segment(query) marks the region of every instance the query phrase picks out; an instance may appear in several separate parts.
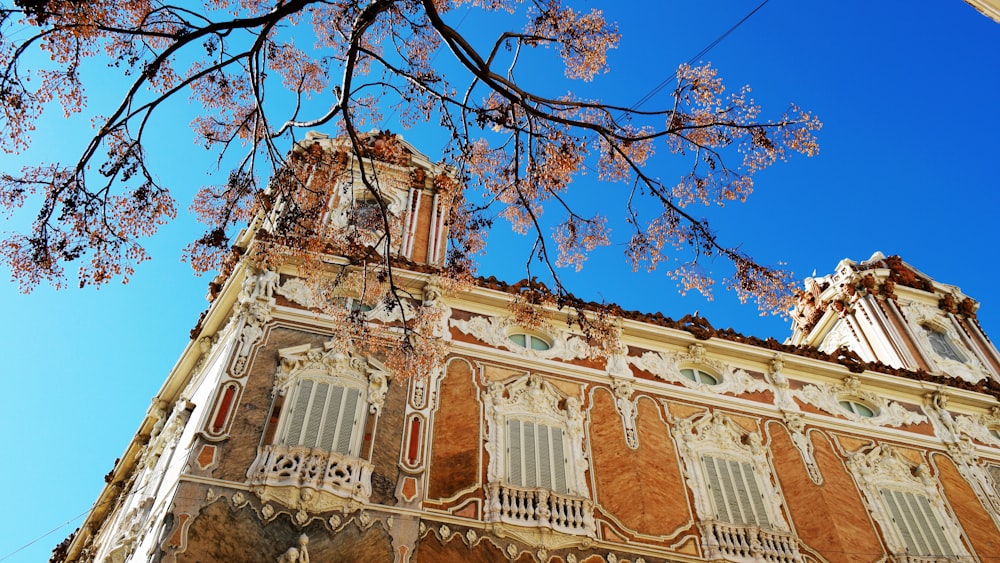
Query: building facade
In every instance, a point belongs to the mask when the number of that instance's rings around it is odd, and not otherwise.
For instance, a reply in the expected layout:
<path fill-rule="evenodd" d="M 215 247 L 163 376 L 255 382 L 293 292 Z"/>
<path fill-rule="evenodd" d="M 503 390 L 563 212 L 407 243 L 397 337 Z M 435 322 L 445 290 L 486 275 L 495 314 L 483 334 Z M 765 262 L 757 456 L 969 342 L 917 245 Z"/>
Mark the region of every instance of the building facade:
<path fill-rule="evenodd" d="M 845 259 L 830 276 L 808 279 L 793 314 L 793 336 L 784 344 L 716 330 L 705 319 L 627 312 L 616 319 L 622 346 L 608 357 L 594 357 L 585 337 L 568 329 L 556 310 L 543 328 L 522 328 L 511 320 L 510 303 L 523 287 L 484 279 L 457 293 L 443 292 L 436 274 L 444 259 L 448 210 L 433 178 L 445 173 L 404 141 L 384 134 L 378 142 L 394 144 L 392 161 L 342 155 L 349 171 L 364 167 L 397 180 L 383 195 L 403 228 L 389 252 L 399 259 L 396 279 L 413 297 L 402 307 L 361 303 L 347 294 L 342 302 L 372 326 L 392 327 L 410 307 L 436 309 L 447 354 L 426 377 L 395 378 L 379 358 L 360 354 L 315 307 L 316 293 L 293 265 L 263 271 L 243 257 L 215 288 L 215 296 L 83 527 L 56 550 L 55 561 L 269 562 L 330 561 L 758 562 L 993 561 L 1000 552 L 1000 358 L 974 318 L 978 304 L 955 287 L 936 282 L 896 257 L 877 255 L 859 264 Z M 348 182 L 330 199 L 328 221 L 347 221 L 363 207 L 365 190 Z M 302 146 L 329 152 L 343 151 L 332 139 L 311 133 Z M 258 221 L 239 240 L 244 249 L 260 243 L 268 226 Z"/>

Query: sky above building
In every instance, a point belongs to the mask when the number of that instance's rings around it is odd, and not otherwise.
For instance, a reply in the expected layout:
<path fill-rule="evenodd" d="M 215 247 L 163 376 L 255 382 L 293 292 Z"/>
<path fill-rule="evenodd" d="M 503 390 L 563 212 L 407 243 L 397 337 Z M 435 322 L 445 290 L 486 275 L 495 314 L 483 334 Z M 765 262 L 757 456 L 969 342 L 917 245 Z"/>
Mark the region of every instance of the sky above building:
<path fill-rule="evenodd" d="M 712 62 L 731 89 L 749 83 L 767 115 L 777 116 L 793 101 L 823 120 L 820 155 L 780 164 L 758 176 L 755 191 L 746 203 L 695 211 L 708 217 L 725 244 L 737 246 L 765 263 L 783 262 L 800 278 L 831 273 L 841 259 L 865 260 L 876 251 L 897 255 L 937 281 L 956 285 L 981 303 L 979 320 L 987 334 L 1000 335 L 1000 299 L 993 287 L 998 275 L 998 163 L 1000 120 L 1000 26 L 959 0 L 910 4 L 860 2 L 804 2 L 772 0 L 698 60 Z M 9 320 L 0 328 L 7 367 L 4 382 L 13 399 L 0 413 L 0 430 L 8 449 L 0 471 L 0 527 L 0 561 L 45 561 L 52 547 L 76 528 L 103 486 L 103 478 L 132 437 L 155 394 L 184 347 L 201 310 L 209 278 L 196 278 L 180 259 L 181 249 L 201 231 L 190 217 L 181 217 L 147 245 L 153 260 L 141 265 L 129 285 L 56 291 L 44 286 L 24 296 L 11 281 L 0 286 L 0 300 Z M 628 106 L 640 100 L 757 6 L 758 1 L 713 0 L 694 2 L 578 2 L 580 8 L 599 7 L 621 27 L 622 43 L 611 55 L 611 72 L 580 91 Z M 566 272 L 567 285 L 578 297 L 679 318 L 696 310 L 715 326 L 782 340 L 791 333 L 786 318 L 760 318 L 753 305 L 740 305 L 732 294 L 717 290 L 714 301 L 679 295 L 675 283 L 661 273 L 630 272 L 617 244 L 597 251 L 581 273 Z M 213 171 L 213 156 L 193 145 L 188 108 L 177 107 L 160 116 L 153 160 L 162 178 L 178 187 L 179 209 Z M 26 154 L 0 156 L 2 171 L 77 154 L 85 143 L 86 121 L 52 118 L 42 126 Z M 523 278 L 527 248 L 499 222 L 479 272 L 513 282 Z M 389 114 L 384 125 L 436 159 L 433 132 L 401 130 Z M 494 22 L 464 8 L 450 15 L 452 24 L 471 35 Z M 576 184 L 594 208 L 600 208 L 603 191 L 624 188 L 600 185 L 592 174 Z M 112 80 L 89 92 L 93 106 L 118 102 Z M 24 228 L 36 210 L 24 209 L 3 230 Z M 524 79 L 546 81 L 546 68 L 527 70 Z M 655 108 L 665 105 L 669 86 L 646 103 Z M 669 159 L 664 159 L 663 178 L 677 173 Z"/>

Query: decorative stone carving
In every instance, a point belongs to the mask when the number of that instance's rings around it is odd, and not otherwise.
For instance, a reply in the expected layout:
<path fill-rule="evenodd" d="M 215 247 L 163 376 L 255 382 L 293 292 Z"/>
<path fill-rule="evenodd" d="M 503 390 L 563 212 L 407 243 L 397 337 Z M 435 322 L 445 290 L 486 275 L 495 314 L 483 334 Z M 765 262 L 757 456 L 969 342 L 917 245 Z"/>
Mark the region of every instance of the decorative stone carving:
<path fill-rule="evenodd" d="M 940 490 L 936 481 L 931 475 L 926 464 L 913 465 L 890 445 L 882 444 L 865 451 L 858 451 L 848 457 L 847 465 L 853 474 L 862 492 L 866 504 L 873 517 L 882 529 L 886 544 L 892 554 L 897 556 L 918 555 L 913 560 L 924 561 L 918 556 L 930 554 L 909 554 L 904 540 L 883 495 L 883 491 L 897 491 L 918 496 L 927 502 L 933 515 L 941 527 L 950 546 L 959 560 L 964 561 L 970 556 L 960 541 L 961 532 L 943 503 L 944 493 Z"/>
<path fill-rule="evenodd" d="M 315 306 L 315 299 L 312 289 L 300 278 L 293 277 L 288 279 L 279 287 L 275 288 L 276 293 L 284 297 L 290 301 L 310 308 Z"/>
<path fill-rule="evenodd" d="M 675 422 L 676 437 L 681 455 L 686 482 L 694 494 L 696 512 L 700 520 L 699 527 L 707 558 L 734 561 L 778 561 L 784 563 L 798 563 L 802 561 L 797 544 L 782 513 L 780 492 L 773 485 L 767 455 L 759 433 L 746 431 L 720 412 L 698 414 Z M 750 525 L 739 525 L 720 521 L 712 502 L 713 493 L 703 462 L 705 456 L 748 463 L 752 469 L 768 523 L 768 528 Z"/>
<path fill-rule="evenodd" d="M 824 482 L 820 471 L 814 456 L 814 448 L 812 443 L 805 431 L 805 426 L 801 414 L 791 413 L 785 413 L 784 419 L 790 432 L 791 440 L 800 453 L 808 474 L 813 483 L 820 485 Z"/>
<path fill-rule="evenodd" d="M 467 320 L 461 320 L 451 319 L 451 325 L 463 333 L 471 335 L 495 347 L 503 348 L 528 357 L 547 359 L 558 359 L 569 360 L 587 358 L 593 356 L 593 350 L 584 339 L 564 329 L 545 333 L 551 340 L 551 347 L 546 350 L 537 350 L 519 347 L 508 339 L 508 334 L 511 329 L 516 328 L 512 320 L 499 317 L 486 317 L 478 316 Z"/>
<path fill-rule="evenodd" d="M 628 379 L 613 377 L 611 383 L 612 388 L 615 394 L 615 407 L 622 419 L 626 444 L 632 449 L 638 449 L 638 441 L 636 427 L 636 421 L 637 411 L 635 403 L 630 400 L 633 393 L 632 381 Z"/>
<path fill-rule="evenodd" d="M 898 426 L 927 422 L 926 416 L 908 410 L 898 403 L 887 399 L 881 395 L 861 389 L 858 377 L 850 376 L 838 385 L 826 384 L 810 384 L 797 391 L 792 392 L 794 397 L 813 405 L 830 414 L 843 416 L 855 422 L 876 426 Z M 874 407 L 874 416 L 865 418 L 840 406 L 840 401 L 853 398 L 860 400 Z"/>
<path fill-rule="evenodd" d="M 301 374 L 312 373 L 320 373 L 365 385 L 367 389 L 366 397 L 369 405 L 369 412 L 376 414 L 381 411 L 388 388 L 389 377 L 387 373 L 371 365 L 365 359 L 337 350 L 331 341 L 322 349 L 306 345 L 279 350 L 280 361 L 271 395 L 285 393 L 294 379 Z"/>
<path fill-rule="evenodd" d="M 310 562 L 307 546 L 309 539 L 306 534 L 301 534 L 298 539 L 297 546 L 288 548 L 278 559 L 276 563 L 308 563 Z"/>
<path fill-rule="evenodd" d="M 959 378 L 970 383 L 978 383 L 989 376 L 981 362 L 963 342 L 954 324 L 945 311 L 921 304 L 909 302 L 902 305 L 903 312 L 910 325 L 911 332 L 920 345 L 925 356 L 929 357 L 938 368 L 947 375 Z M 929 330 L 940 333 L 955 353 L 963 357 L 963 361 L 959 361 L 942 353 L 928 335 Z"/>
<path fill-rule="evenodd" d="M 235 377 L 242 377 L 245 372 L 250 354 L 253 348 L 262 338 L 264 334 L 263 328 L 271 319 L 271 312 L 273 305 L 273 298 L 266 301 L 259 300 L 241 303 L 240 310 L 236 318 L 237 336 L 238 342 L 230 372 Z"/>
<path fill-rule="evenodd" d="M 970 437 L 982 443 L 1000 447 L 1000 439 L 989 431 L 992 428 L 1000 428 L 1000 407 L 993 407 L 989 413 L 985 413 L 974 415 L 959 415 L 954 417 L 953 427 L 956 433 Z"/>
<path fill-rule="evenodd" d="M 248 275 L 241 286 L 241 291 L 238 296 L 238 300 L 244 303 L 260 299 L 267 300 L 271 300 L 279 281 L 279 275 L 275 272 L 270 270 L 264 269 Z"/>
<path fill-rule="evenodd" d="M 774 404 L 784 412 L 798 412 L 800 409 L 792 397 L 789 381 L 783 373 L 783 358 L 779 355 L 775 355 L 769 363 L 768 378 L 773 388 L 774 394 Z"/>
<path fill-rule="evenodd" d="M 369 321 L 380 321 L 384 323 L 399 322 L 404 320 L 411 321 L 417 314 L 416 308 L 410 303 L 404 299 L 388 301 L 384 298 L 377 301 L 372 309 L 364 313 L 365 319 Z"/>
<path fill-rule="evenodd" d="M 371 494 L 371 475 L 374 467 L 368 461 L 335 452 L 299 446 L 267 445 L 261 447 L 257 458 L 248 472 L 252 490 L 264 503 L 276 501 L 290 508 L 312 513 L 356 507 L 367 501 Z"/>
<path fill-rule="evenodd" d="M 819 351 L 829 354 L 835 354 L 841 347 L 845 347 L 850 350 L 856 351 L 857 338 L 849 324 L 845 319 L 839 319 L 832 330 L 825 336 L 819 349 Z"/>
<path fill-rule="evenodd" d="M 689 388 L 718 393 L 739 395 L 744 393 L 770 390 L 770 386 L 765 382 L 754 378 L 742 369 L 734 369 L 726 363 L 707 357 L 703 346 L 699 344 L 692 344 L 686 353 L 646 352 L 640 357 L 628 357 L 629 362 L 636 367 L 644 370 L 665 381 L 679 383 Z M 681 366 L 706 366 L 720 375 L 718 385 L 710 385 L 689 380 L 680 373 Z"/>

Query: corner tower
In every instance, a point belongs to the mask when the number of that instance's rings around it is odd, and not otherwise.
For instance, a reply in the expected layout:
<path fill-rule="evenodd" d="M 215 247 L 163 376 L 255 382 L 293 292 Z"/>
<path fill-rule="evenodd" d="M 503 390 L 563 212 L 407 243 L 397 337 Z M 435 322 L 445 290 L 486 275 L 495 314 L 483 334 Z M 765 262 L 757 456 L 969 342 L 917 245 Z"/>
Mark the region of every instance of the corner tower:
<path fill-rule="evenodd" d="M 934 281 L 896 256 L 887 257 L 878 251 L 869 259 L 860 263 L 845 259 L 838 264 L 834 273 L 823 277 L 806 279 L 793 312 L 793 334 L 787 343 L 814 347 L 831 355 L 845 347 L 865 361 L 876 361 L 894 367 L 958 378 L 970 383 L 978 383 L 985 379 L 1000 380 L 1000 356 L 975 319 L 979 303 L 963 294 L 958 287 Z"/>

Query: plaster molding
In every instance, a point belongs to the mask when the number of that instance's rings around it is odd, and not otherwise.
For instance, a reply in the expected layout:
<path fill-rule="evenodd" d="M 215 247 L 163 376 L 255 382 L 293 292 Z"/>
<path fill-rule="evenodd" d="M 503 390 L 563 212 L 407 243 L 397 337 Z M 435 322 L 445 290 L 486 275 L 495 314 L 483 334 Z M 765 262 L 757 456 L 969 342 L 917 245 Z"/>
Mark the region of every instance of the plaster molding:
<path fill-rule="evenodd" d="M 285 394 L 295 380 L 300 376 L 312 373 L 317 373 L 353 382 L 365 389 L 365 397 L 369 405 L 369 413 L 376 414 L 381 412 L 388 388 L 389 374 L 383 370 L 379 369 L 366 360 L 349 353 L 340 352 L 332 342 L 328 342 L 323 349 L 306 345 L 298 346 L 279 350 L 279 363 L 272 392 L 272 397 Z"/>
<path fill-rule="evenodd" d="M 784 420 L 789 431 L 792 442 L 798 450 L 805 466 L 810 479 L 815 485 L 822 485 L 823 479 L 814 455 L 814 447 L 808 435 L 805 430 L 805 425 L 802 415 L 797 413 L 785 413 Z"/>
<path fill-rule="evenodd" d="M 954 428 L 956 432 L 976 440 L 982 443 L 991 445 L 995 447 L 1000 447 L 1000 439 L 989 431 L 992 428 L 1000 429 L 1000 407 L 995 407 L 988 413 L 983 413 L 971 415 L 959 415 L 954 417 Z"/>
<path fill-rule="evenodd" d="M 771 528 L 781 532 L 790 532 L 789 527 L 783 515 L 781 505 L 781 495 L 772 482 L 772 473 L 759 432 L 748 432 L 720 412 L 698 413 L 688 418 L 676 420 L 674 427 L 687 484 L 694 494 L 696 513 L 701 521 L 714 521 L 718 518 L 711 502 L 712 495 L 702 462 L 702 456 L 706 455 L 743 462 L 749 462 L 756 477 Z"/>
<path fill-rule="evenodd" d="M 954 324 L 944 311 L 924 304 L 913 302 L 907 302 L 900 305 L 910 326 L 911 331 L 924 354 L 936 365 L 939 370 L 947 375 L 958 378 L 970 383 L 978 383 L 990 376 L 974 352 L 965 345 Z M 952 348 L 965 357 L 965 361 L 958 361 L 940 355 L 930 341 L 925 330 L 927 326 L 944 333 Z"/>
<path fill-rule="evenodd" d="M 886 544 L 892 554 L 903 556 L 908 554 L 905 542 L 882 496 L 882 490 L 892 490 L 919 496 L 927 501 L 933 514 L 943 529 L 950 547 L 961 561 L 971 560 L 960 539 L 962 535 L 961 529 L 957 526 L 943 502 L 944 494 L 926 464 L 913 465 L 890 445 L 880 444 L 867 451 L 861 450 L 848 456 L 846 463 L 863 493 L 863 498 L 873 517 L 882 529 Z"/>
<path fill-rule="evenodd" d="M 926 416 L 908 410 L 898 403 L 887 399 L 881 395 L 861 389 L 858 377 L 851 376 L 846 378 L 839 384 L 810 384 L 797 391 L 791 391 L 794 397 L 813 405 L 829 414 L 842 416 L 854 422 L 875 426 L 890 426 L 897 427 L 909 424 L 915 424 L 928 421 Z M 875 416 L 866 418 L 844 409 L 838 402 L 847 399 L 858 399 L 874 407 Z"/>
<path fill-rule="evenodd" d="M 633 392 L 632 381 L 629 379 L 613 377 L 611 383 L 612 388 L 614 392 L 616 409 L 622 419 L 624 435 L 626 443 L 630 449 L 637 449 L 639 445 L 637 436 L 636 423 L 637 412 L 636 405 L 631 399 Z"/>
<path fill-rule="evenodd" d="M 687 352 L 681 353 L 659 352 L 647 352 L 638 358 L 631 356 L 627 359 L 633 366 L 651 373 L 656 377 L 669 382 L 678 383 L 692 389 L 717 393 L 739 395 L 751 392 L 759 392 L 771 390 L 771 386 L 766 382 L 754 378 L 742 369 L 733 369 L 730 365 L 707 356 L 703 345 L 696 343 L 690 345 Z M 689 380 L 680 373 L 680 368 L 689 367 L 708 366 L 720 380 L 715 386 Z"/>
<path fill-rule="evenodd" d="M 487 472 L 487 481 L 493 483 L 506 482 L 506 419 L 511 417 L 563 428 L 566 434 L 567 453 L 570 458 L 567 470 L 567 489 L 571 494 L 586 498 L 587 490 L 585 475 L 590 466 L 583 450 L 584 436 L 584 418 L 580 408 L 581 400 L 577 397 L 565 397 L 551 384 L 545 381 L 539 374 L 531 373 L 506 384 L 496 381 L 490 382 L 482 397 L 484 405 L 487 424 L 487 438 L 486 447 L 489 457 Z M 565 399 L 565 409 L 558 406 Z"/>
<path fill-rule="evenodd" d="M 315 299 L 313 290 L 307 283 L 300 278 L 296 277 L 291 277 L 284 282 L 280 287 L 275 288 L 275 293 L 284 297 L 290 301 L 306 307 L 311 308 L 315 306 Z"/>
<path fill-rule="evenodd" d="M 570 360 L 588 358 L 593 355 L 592 347 L 581 337 L 565 329 L 551 331 L 547 330 L 540 331 L 551 341 L 551 347 L 546 350 L 537 350 L 524 348 L 515 344 L 509 340 L 508 335 L 513 330 L 517 330 L 517 326 L 511 318 L 492 316 L 487 317 L 476 316 L 466 320 L 451 319 L 449 325 L 464 333 L 471 335 L 484 342 L 498 348 L 503 348 L 520 355 L 530 358 Z"/>

